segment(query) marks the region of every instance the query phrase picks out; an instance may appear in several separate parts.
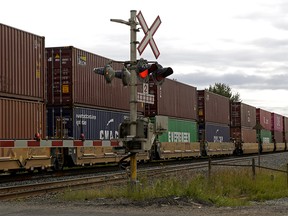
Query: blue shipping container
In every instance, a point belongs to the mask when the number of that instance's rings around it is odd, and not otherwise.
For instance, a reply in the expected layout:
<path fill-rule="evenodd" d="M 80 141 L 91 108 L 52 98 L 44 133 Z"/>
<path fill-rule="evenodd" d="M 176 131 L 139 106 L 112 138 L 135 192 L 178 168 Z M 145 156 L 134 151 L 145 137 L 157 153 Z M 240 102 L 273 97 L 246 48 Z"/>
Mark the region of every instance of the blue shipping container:
<path fill-rule="evenodd" d="M 123 112 L 110 111 L 98 109 L 85 108 L 81 107 L 68 108 L 58 107 L 47 107 L 47 131 L 48 137 L 60 138 L 79 139 L 82 132 L 85 136 L 85 139 L 90 140 L 108 140 L 118 138 L 118 130 L 119 124 L 123 122 L 124 119 L 129 118 L 129 113 Z"/>
<path fill-rule="evenodd" d="M 230 129 L 228 125 L 219 124 L 207 122 L 204 124 L 200 124 L 199 126 L 199 130 L 200 136 L 199 134 L 200 139 L 204 134 L 204 139 L 209 142 L 229 142 L 230 140 Z"/>

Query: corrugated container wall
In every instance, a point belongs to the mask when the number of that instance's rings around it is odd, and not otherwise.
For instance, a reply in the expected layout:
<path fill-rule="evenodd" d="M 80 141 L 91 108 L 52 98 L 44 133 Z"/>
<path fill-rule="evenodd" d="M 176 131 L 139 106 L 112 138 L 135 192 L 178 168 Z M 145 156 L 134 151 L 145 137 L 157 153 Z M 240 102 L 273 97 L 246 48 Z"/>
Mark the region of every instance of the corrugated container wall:
<path fill-rule="evenodd" d="M 198 111 L 199 121 L 200 123 L 209 122 L 224 124 L 230 124 L 230 102 L 228 97 L 226 97 L 204 90 L 198 90 Z"/>
<path fill-rule="evenodd" d="M 271 116 L 271 124 L 272 122 L 271 130 L 274 131 L 283 132 L 284 127 L 283 124 L 283 116 L 275 113 L 272 113 Z"/>
<path fill-rule="evenodd" d="M 171 117 L 187 119 L 192 120 L 197 120 L 197 92 L 196 87 L 191 86 L 172 80 L 166 78 L 164 83 L 160 86 L 155 85 L 153 81 L 149 83 L 149 93 L 155 96 L 154 104 L 145 104 L 145 116 L 152 117 L 156 115 L 162 115 Z"/>
<path fill-rule="evenodd" d="M 233 138 L 237 140 L 240 140 L 245 143 L 256 143 L 257 141 L 257 134 L 255 129 L 242 127 L 232 127 L 234 128 L 230 128 L 231 136 L 231 138 Z"/>
<path fill-rule="evenodd" d="M 272 126 L 271 119 L 271 112 L 258 108 L 256 110 L 256 122 L 262 126 L 264 130 L 265 129 L 271 131 Z"/>
<path fill-rule="evenodd" d="M 283 132 L 277 131 L 272 131 L 272 142 L 276 141 L 274 142 L 279 143 L 284 143 L 285 142 L 284 139 Z"/>
<path fill-rule="evenodd" d="M 98 109 L 94 109 L 82 107 L 67 108 L 63 107 L 47 107 L 47 114 L 48 120 L 47 124 L 48 132 L 48 137 L 52 137 L 59 138 L 59 137 L 75 139 L 79 139 L 81 133 L 84 133 L 85 139 L 94 140 L 100 139 L 102 140 L 106 140 L 118 138 L 118 132 L 119 124 L 122 123 L 125 118 L 129 117 L 129 113 L 121 112 L 116 112 Z"/>
<path fill-rule="evenodd" d="M 46 117 L 45 107 L 43 102 L 36 102 L 23 100 L 3 98 L 0 98 L 0 117 L 1 121 L 0 128 L 0 139 L 33 139 L 35 134 L 35 133 L 39 132 L 42 136 L 42 138 L 45 138 L 45 131 L 46 127 L 45 122 Z"/>
<path fill-rule="evenodd" d="M 96 67 L 104 67 L 109 61 L 109 59 L 101 56 L 84 51 L 71 46 L 69 47 L 46 48 L 47 62 L 47 77 L 48 85 L 47 92 L 49 105 L 63 105 L 65 106 L 74 104 L 87 105 L 95 107 L 101 107 L 110 108 L 118 110 L 130 110 L 129 101 L 130 96 L 128 87 L 124 87 L 121 80 L 116 78 L 113 80 L 111 84 L 107 84 L 102 75 L 95 74 L 92 70 Z M 112 66 L 115 70 L 120 70 L 123 68 L 123 64 L 119 63 L 113 63 Z M 142 108 L 139 104 L 138 109 Z"/>
<path fill-rule="evenodd" d="M 260 139 L 260 140 L 263 144 L 272 143 L 272 132 L 269 130 L 262 129 L 264 130 L 260 130 L 259 132 L 260 133 L 256 135 L 261 138 Z"/>
<path fill-rule="evenodd" d="M 202 139 L 203 139 L 209 142 L 229 142 L 230 140 L 230 129 L 228 125 L 224 124 L 218 124 L 207 122 L 206 121 L 205 125 L 199 125 L 199 134 L 200 132 L 199 138 Z"/>
<path fill-rule="evenodd" d="M 288 117 L 284 117 L 283 119 L 284 131 L 284 141 L 286 141 L 287 143 L 288 139 Z"/>
<path fill-rule="evenodd" d="M 159 136 L 159 141 L 162 142 L 197 142 L 198 140 L 198 132 L 197 123 L 194 121 L 182 120 L 180 119 L 168 118 L 168 131 Z"/>
<path fill-rule="evenodd" d="M 45 38 L 5 25 L 0 24 L 0 96 L 12 98 L 25 99 L 31 100 L 44 101 L 45 97 L 45 80 L 46 76 L 45 71 Z"/>
<path fill-rule="evenodd" d="M 231 120 L 231 127 L 244 127 L 251 128 L 255 126 L 256 124 L 256 107 L 251 106 L 240 102 L 231 102 L 230 108 L 231 110 L 230 114 Z"/>

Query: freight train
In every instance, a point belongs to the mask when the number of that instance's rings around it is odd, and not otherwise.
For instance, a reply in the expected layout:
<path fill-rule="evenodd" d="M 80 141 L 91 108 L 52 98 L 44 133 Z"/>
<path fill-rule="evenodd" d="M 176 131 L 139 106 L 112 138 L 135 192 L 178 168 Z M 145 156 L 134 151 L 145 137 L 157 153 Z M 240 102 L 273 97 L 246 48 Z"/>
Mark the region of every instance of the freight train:
<path fill-rule="evenodd" d="M 0 77 L 0 108 L 1 112 L 0 145 L 0 172 L 14 172 L 20 170 L 43 170 L 52 169 L 59 170 L 66 166 L 81 166 L 97 164 L 116 163 L 127 155 L 119 136 L 119 125 L 129 117 L 129 87 L 123 87 L 121 80 L 115 80 L 107 86 L 102 76 L 93 73 L 93 68 L 105 65 L 110 59 L 70 46 L 45 48 L 45 38 L 0 23 L 1 46 Z M 138 160 L 144 161 L 164 159 L 227 155 L 238 154 L 248 154 L 260 152 L 287 151 L 286 141 L 288 136 L 288 118 L 284 116 L 274 113 L 239 102 L 231 102 L 229 98 L 170 79 L 166 79 L 161 86 L 149 82 L 149 94 L 154 94 L 154 103 L 138 103 L 138 117 L 148 119 L 151 126 L 150 131 L 153 136 L 150 149 L 137 155 Z M 122 64 L 113 62 L 113 68 L 122 70 Z M 158 122 L 165 119 L 165 128 L 158 128 Z M 140 84 L 138 92 L 144 91 Z"/>

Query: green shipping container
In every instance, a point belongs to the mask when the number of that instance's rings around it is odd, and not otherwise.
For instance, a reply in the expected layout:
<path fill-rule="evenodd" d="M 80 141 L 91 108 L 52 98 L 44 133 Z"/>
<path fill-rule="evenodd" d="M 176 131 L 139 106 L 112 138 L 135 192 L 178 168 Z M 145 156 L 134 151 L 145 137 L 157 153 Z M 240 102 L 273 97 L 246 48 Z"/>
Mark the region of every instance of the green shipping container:
<path fill-rule="evenodd" d="M 271 131 L 267 130 L 260 130 L 260 136 L 262 143 L 272 143 L 272 135 Z M 259 132 L 257 135 L 259 141 Z"/>
<path fill-rule="evenodd" d="M 176 119 L 172 118 L 168 118 L 168 132 L 165 133 L 160 136 L 159 137 L 159 141 L 162 142 L 197 142 L 198 140 L 197 124 L 195 121 L 183 120 Z"/>

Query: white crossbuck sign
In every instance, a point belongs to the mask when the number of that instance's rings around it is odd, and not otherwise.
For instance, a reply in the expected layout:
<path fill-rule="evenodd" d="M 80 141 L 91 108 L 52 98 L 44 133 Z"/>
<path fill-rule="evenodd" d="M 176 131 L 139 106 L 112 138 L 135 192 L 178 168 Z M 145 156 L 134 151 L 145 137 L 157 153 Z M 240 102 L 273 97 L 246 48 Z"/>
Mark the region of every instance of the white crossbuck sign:
<path fill-rule="evenodd" d="M 147 24 L 141 12 L 142 11 L 140 11 L 137 16 L 139 22 L 145 34 L 144 38 L 142 40 L 137 48 L 140 55 L 141 55 L 148 44 L 149 43 L 156 59 L 159 57 L 160 53 L 156 44 L 153 38 L 153 36 L 157 30 L 161 23 L 160 17 L 158 16 L 153 23 L 149 29 L 147 25 Z"/>

